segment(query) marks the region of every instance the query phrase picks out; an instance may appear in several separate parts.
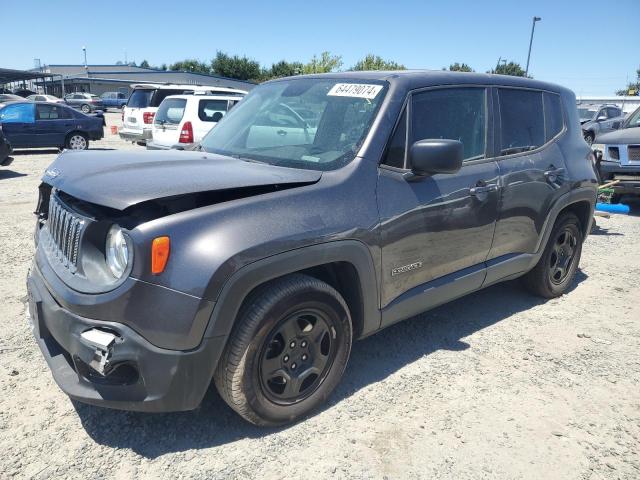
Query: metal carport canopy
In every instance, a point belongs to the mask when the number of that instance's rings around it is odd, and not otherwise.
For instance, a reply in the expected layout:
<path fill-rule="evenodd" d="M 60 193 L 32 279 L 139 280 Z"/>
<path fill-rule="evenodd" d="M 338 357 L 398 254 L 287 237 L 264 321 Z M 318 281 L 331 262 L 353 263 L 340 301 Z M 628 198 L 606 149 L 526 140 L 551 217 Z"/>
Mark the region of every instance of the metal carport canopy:
<path fill-rule="evenodd" d="M 18 81 L 29 80 L 47 77 L 53 77 L 53 74 L 37 72 L 9 69 L 4 68 L 0 68 L 0 85 Z"/>

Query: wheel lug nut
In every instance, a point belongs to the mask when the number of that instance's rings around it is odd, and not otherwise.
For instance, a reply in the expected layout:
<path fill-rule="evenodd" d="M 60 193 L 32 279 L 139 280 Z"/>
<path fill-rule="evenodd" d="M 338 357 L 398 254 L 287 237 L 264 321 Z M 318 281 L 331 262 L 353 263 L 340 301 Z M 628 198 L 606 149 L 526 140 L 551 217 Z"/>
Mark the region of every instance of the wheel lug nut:
<path fill-rule="evenodd" d="M 291 341 L 290 344 L 290 348 L 295 348 L 296 344 L 295 341 Z"/>
<path fill-rule="evenodd" d="M 302 358 L 303 361 L 307 360 L 307 358 L 308 358 L 306 354 L 303 354 L 301 358 Z"/>
<path fill-rule="evenodd" d="M 296 363 L 292 363 L 291 366 L 292 369 L 295 370 L 297 366 Z"/>
<path fill-rule="evenodd" d="M 307 346 L 307 342 L 306 341 L 302 341 L 301 343 L 301 347 L 304 348 Z"/>
<path fill-rule="evenodd" d="M 286 354 L 283 358 L 284 363 L 285 362 L 288 362 L 289 358 L 288 354 L 287 356 Z"/>

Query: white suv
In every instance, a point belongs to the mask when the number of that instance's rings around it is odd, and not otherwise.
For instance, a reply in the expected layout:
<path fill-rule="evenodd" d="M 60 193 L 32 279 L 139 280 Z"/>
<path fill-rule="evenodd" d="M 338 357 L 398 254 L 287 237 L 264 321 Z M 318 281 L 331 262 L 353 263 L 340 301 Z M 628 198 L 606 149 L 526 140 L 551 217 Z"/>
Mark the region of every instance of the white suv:
<path fill-rule="evenodd" d="M 173 148 L 188 149 L 201 140 L 233 106 L 241 100 L 242 96 L 238 95 L 202 95 L 197 93 L 192 95 L 174 95 L 165 98 L 160 105 L 154 118 L 152 132 L 152 140 L 147 141 L 147 149 L 169 149 Z"/>
<path fill-rule="evenodd" d="M 168 84 L 163 85 L 155 84 L 135 84 L 131 86 L 133 90 L 122 112 L 122 120 L 123 126 L 118 133 L 122 139 L 143 144 L 152 137 L 152 129 L 153 119 L 160 104 L 167 96 L 180 94 L 191 95 L 195 93 L 230 95 L 245 95 L 246 91 L 223 87 Z"/>

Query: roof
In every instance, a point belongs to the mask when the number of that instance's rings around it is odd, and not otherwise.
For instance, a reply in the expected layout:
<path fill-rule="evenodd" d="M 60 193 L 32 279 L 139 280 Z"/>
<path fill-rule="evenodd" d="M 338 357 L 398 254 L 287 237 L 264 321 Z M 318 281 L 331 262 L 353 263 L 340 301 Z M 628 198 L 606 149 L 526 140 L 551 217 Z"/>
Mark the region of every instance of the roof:
<path fill-rule="evenodd" d="M 17 81 L 28 80 L 46 77 L 51 77 L 54 75 L 40 72 L 17 70 L 12 69 L 0 68 L 0 84 L 4 84 Z"/>
<path fill-rule="evenodd" d="M 365 81 L 386 81 L 398 88 L 411 89 L 441 85 L 462 85 L 467 84 L 512 86 L 526 88 L 534 88 L 553 91 L 568 90 L 558 85 L 524 77 L 479 73 L 456 72 L 437 70 L 402 70 L 400 71 L 354 71 L 307 75 L 294 78 L 318 78 L 345 79 Z M 281 79 L 271 81 L 276 82 Z"/>

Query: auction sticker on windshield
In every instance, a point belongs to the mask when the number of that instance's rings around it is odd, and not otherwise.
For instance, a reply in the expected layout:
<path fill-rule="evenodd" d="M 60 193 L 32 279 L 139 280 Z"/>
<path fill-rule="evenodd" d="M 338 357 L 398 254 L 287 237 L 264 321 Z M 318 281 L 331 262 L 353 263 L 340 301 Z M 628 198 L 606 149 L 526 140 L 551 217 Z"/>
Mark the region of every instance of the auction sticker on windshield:
<path fill-rule="evenodd" d="M 362 98 L 371 100 L 374 99 L 383 87 L 382 85 L 368 84 L 342 83 L 338 83 L 329 90 L 327 96 L 336 96 L 349 97 Z"/>

